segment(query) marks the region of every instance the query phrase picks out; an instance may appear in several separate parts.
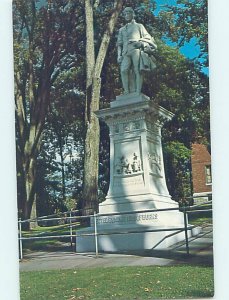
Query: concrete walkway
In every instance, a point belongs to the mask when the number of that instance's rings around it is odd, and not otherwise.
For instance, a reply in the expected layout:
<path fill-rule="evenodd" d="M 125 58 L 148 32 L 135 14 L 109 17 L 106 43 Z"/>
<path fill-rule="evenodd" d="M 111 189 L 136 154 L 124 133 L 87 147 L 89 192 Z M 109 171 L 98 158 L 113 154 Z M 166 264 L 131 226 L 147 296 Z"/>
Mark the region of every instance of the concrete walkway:
<path fill-rule="evenodd" d="M 94 253 L 80 253 L 82 254 L 67 251 L 49 252 L 34 252 L 25 255 L 23 260 L 20 263 L 20 271 L 37 271 L 59 269 L 68 269 L 104 267 L 136 266 L 150 266 L 154 265 L 159 266 L 183 264 L 202 265 L 213 266 L 213 243 L 212 232 L 208 233 L 212 228 L 208 228 L 196 238 L 190 238 L 189 245 L 190 254 L 187 255 L 184 242 L 177 244 L 166 250 L 151 250 L 129 253 L 103 253 L 96 257 Z"/>

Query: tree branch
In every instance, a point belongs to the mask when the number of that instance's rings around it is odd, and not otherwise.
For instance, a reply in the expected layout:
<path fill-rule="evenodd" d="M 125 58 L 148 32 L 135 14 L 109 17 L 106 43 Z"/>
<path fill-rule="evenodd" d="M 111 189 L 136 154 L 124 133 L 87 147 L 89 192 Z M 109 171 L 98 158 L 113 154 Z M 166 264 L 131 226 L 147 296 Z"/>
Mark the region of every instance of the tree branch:
<path fill-rule="evenodd" d="M 117 21 L 117 19 L 121 11 L 123 4 L 123 0 L 116 0 L 114 10 L 112 14 L 106 30 L 104 33 L 101 43 L 96 61 L 94 73 L 94 75 L 96 78 L 100 77 L 104 61 L 107 51 L 110 40 L 114 30 L 115 25 Z"/>

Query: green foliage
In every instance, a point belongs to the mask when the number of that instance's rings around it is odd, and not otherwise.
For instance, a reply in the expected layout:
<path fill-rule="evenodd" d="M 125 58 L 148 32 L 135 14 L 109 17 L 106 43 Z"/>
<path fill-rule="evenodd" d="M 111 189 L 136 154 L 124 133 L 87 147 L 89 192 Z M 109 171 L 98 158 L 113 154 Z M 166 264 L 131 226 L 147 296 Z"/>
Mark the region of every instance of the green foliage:
<path fill-rule="evenodd" d="M 103 268 L 68 270 L 57 270 L 38 272 L 22 272 L 20 277 L 21 287 L 21 299 L 24 300 L 36 299 L 40 300 L 44 299 L 54 299 L 58 300 L 67 299 L 100 299 L 132 299 L 152 299 L 193 298 L 212 297 L 214 289 L 213 284 L 213 269 L 208 267 L 196 267 L 184 266 L 160 267 L 130 267 L 108 268 Z"/>
<path fill-rule="evenodd" d="M 183 46 L 186 42 L 190 42 L 191 39 L 195 38 L 197 43 L 200 47 L 200 54 L 197 58 L 198 62 L 204 65 L 204 66 L 208 66 L 208 4 L 207 0 L 196 0 L 192 1 L 188 0 L 178 0 L 176 5 L 166 5 L 166 10 L 160 12 L 158 20 L 160 30 L 161 30 L 166 37 L 171 39 L 173 42 L 177 43 L 178 47 Z"/>
<path fill-rule="evenodd" d="M 83 98 L 81 93 L 75 88 L 75 79 L 78 72 L 75 67 L 59 76 L 52 90 L 51 96 L 53 100 L 51 104 L 43 134 L 42 144 L 38 162 L 38 170 L 40 175 L 37 184 L 38 210 L 39 215 L 51 213 L 58 209 L 62 211 L 68 209 L 67 200 L 72 199 L 75 205 L 81 191 L 82 181 L 83 145 L 84 120 L 83 117 Z"/>
<path fill-rule="evenodd" d="M 173 142 L 167 142 L 164 146 L 163 151 L 164 149 L 164 158 L 166 175 L 168 188 L 172 196 L 176 200 L 180 200 L 187 196 L 190 196 L 192 193 L 191 184 L 190 165 L 190 161 L 191 151 L 183 144 L 174 140 Z"/>
<path fill-rule="evenodd" d="M 209 140 L 209 86 L 208 77 L 200 72 L 199 67 L 182 55 L 177 48 L 170 47 L 159 41 L 158 42 L 158 49 L 155 55 L 157 60 L 157 68 L 153 76 L 148 78 L 145 86 L 146 94 L 149 94 L 162 106 L 175 114 L 172 122 L 166 125 L 167 131 L 164 132 L 165 140 L 178 140 L 183 143 L 188 147 L 190 147 L 190 143 L 195 140 L 196 137 L 200 135 L 207 140 Z"/>
<path fill-rule="evenodd" d="M 76 209 L 76 199 L 70 198 L 66 198 L 65 201 L 65 205 L 68 211 L 75 209 Z"/>

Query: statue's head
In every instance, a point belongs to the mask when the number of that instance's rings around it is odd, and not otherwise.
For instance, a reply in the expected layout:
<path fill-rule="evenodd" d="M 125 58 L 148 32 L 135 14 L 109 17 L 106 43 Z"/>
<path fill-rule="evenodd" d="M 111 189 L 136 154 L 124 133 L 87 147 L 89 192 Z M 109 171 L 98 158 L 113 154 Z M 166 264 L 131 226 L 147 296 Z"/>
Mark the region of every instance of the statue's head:
<path fill-rule="evenodd" d="M 129 22 L 130 21 L 134 18 L 135 14 L 133 8 L 131 7 L 126 7 L 123 11 L 124 16 L 126 20 L 127 21 Z"/>

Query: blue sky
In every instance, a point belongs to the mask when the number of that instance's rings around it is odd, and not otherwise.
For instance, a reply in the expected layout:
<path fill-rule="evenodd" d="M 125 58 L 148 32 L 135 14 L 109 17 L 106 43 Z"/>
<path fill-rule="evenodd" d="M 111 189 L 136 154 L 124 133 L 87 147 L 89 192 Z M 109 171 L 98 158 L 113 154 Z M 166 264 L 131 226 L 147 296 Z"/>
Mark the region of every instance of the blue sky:
<path fill-rule="evenodd" d="M 176 0 L 156 0 L 157 4 L 157 9 L 153 12 L 157 15 L 160 10 L 163 9 L 163 5 L 167 5 L 165 4 L 172 5 L 176 5 Z"/>
<path fill-rule="evenodd" d="M 197 45 L 197 40 L 196 38 L 192 38 L 189 43 L 185 43 L 183 47 L 180 48 L 180 52 L 185 56 L 190 59 L 194 59 L 196 56 L 197 58 L 200 53 L 200 48 L 198 44 Z M 170 5 L 176 5 L 177 1 L 175 0 L 156 0 L 157 4 L 157 8 L 154 12 L 155 15 L 158 15 L 159 12 L 165 8 L 163 6 L 167 4 Z M 206 74 L 210 73 L 209 72 L 209 69 L 205 67 L 206 68 L 202 68 L 202 72 Z M 168 41 L 167 42 L 168 45 L 175 46 L 175 43 L 172 43 Z"/>

